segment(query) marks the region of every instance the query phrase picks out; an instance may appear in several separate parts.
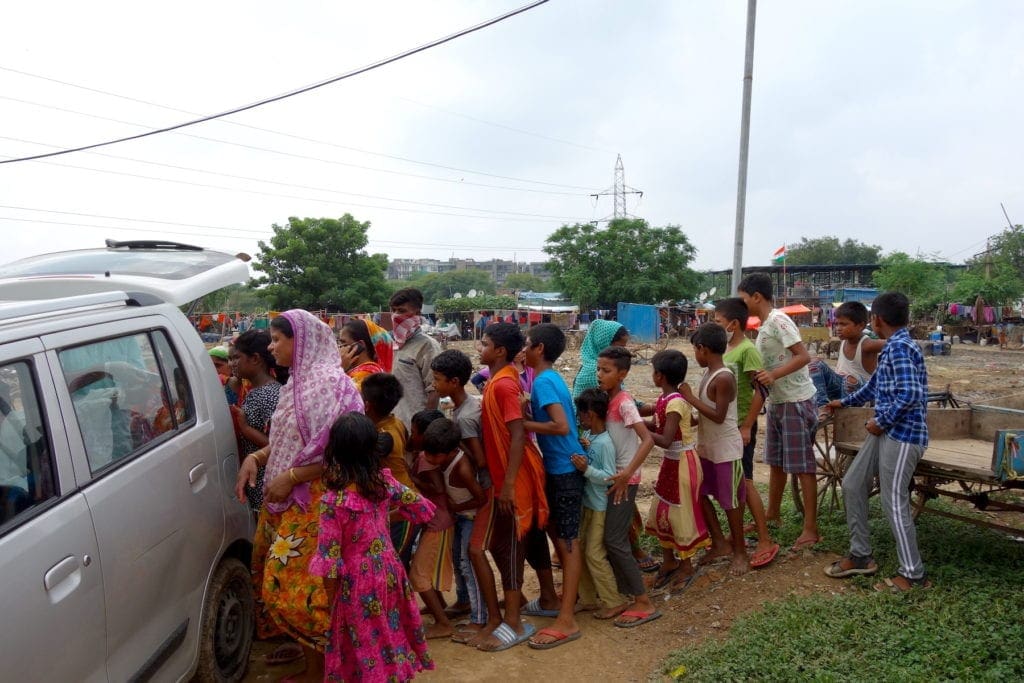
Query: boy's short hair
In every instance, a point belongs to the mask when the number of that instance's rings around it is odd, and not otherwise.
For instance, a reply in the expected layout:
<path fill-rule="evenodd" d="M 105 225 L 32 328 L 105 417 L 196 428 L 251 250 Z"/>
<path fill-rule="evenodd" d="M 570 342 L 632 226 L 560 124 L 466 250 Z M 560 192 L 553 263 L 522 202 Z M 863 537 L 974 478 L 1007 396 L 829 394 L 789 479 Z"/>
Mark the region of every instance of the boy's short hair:
<path fill-rule="evenodd" d="M 364 403 L 369 404 L 378 415 L 385 416 L 391 414 L 403 396 L 403 389 L 400 382 L 392 373 L 375 373 L 366 377 L 361 384 L 361 392 Z"/>
<path fill-rule="evenodd" d="M 872 304 L 872 314 L 876 315 L 891 327 L 905 327 L 909 322 L 909 301 L 904 294 L 897 292 L 886 292 L 877 296 Z"/>
<path fill-rule="evenodd" d="M 425 409 L 414 414 L 411 419 L 411 425 L 416 428 L 420 434 L 425 434 L 426 430 L 434 421 L 444 418 L 444 413 L 437 409 Z"/>
<path fill-rule="evenodd" d="M 835 310 L 835 317 L 842 317 L 847 319 L 856 325 L 867 325 L 869 316 L 866 306 L 862 302 L 851 301 L 843 303 Z"/>
<path fill-rule="evenodd" d="M 511 362 L 516 355 L 522 350 L 525 344 L 525 339 L 522 332 L 517 324 L 500 322 L 488 325 L 484 330 L 483 334 L 489 337 L 495 347 L 505 348 L 507 360 Z"/>
<path fill-rule="evenodd" d="M 766 301 L 773 302 L 773 284 L 771 278 L 768 274 L 759 272 L 750 274 L 742 278 L 737 289 L 749 295 L 760 294 Z"/>
<path fill-rule="evenodd" d="M 392 308 L 407 304 L 411 304 L 417 310 L 422 310 L 423 302 L 423 294 L 419 289 L 413 288 L 404 288 L 398 290 L 393 293 L 389 300 L 389 307 Z"/>
<path fill-rule="evenodd" d="M 431 422 L 423 433 L 423 447 L 425 452 L 429 454 L 446 454 L 455 450 L 459 447 L 462 437 L 461 432 L 457 424 L 446 418 L 442 417 Z"/>
<path fill-rule="evenodd" d="M 727 321 L 738 321 L 740 324 L 740 331 L 746 330 L 747 322 L 750 316 L 748 307 L 742 298 L 738 297 L 731 297 L 720 300 L 715 303 L 715 310 Z"/>
<path fill-rule="evenodd" d="M 463 352 L 456 349 L 449 349 L 439 353 L 431 362 L 430 369 L 449 379 L 458 379 L 463 386 L 468 382 L 473 372 L 472 360 Z"/>
<path fill-rule="evenodd" d="M 606 419 L 609 403 L 607 392 L 595 387 L 584 389 L 574 401 L 578 413 L 589 411 L 602 420 Z"/>
<path fill-rule="evenodd" d="M 553 363 L 560 357 L 565 348 L 565 334 L 558 326 L 552 323 L 544 323 L 533 326 L 528 330 L 527 335 L 529 342 L 533 345 L 540 343 L 544 343 L 544 349 L 543 356 L 545 361 Z"/>
<path fill-rule="evenodd" d="M 695 346 L 701 346 L 706 348 L 713 353 L 719 355 L 724 354 L 727 348 L 728 338 L 726 330 L 719 324 L 712 322 L 708 322 L 699 326 L 691 339 L 691 343 Z"/>
<path fill-rule="evenodd" d="M 671 385 L 676 386 L 680 384 L 685 377 L 688 367 L 688 362 L 684 354 L 675 349 L 667 349 L 658 352 L 652 357 L 651 362 L 654 371 L 662 374 Z"/>
<path fill-rule="evenodd" d="M 598 353 L 598 358 L 604 358 L 610 360 L 618 370 L 630 370 L 631 367 L 632 353 L 625 348 L 620 346 L 609 346 Z"/>

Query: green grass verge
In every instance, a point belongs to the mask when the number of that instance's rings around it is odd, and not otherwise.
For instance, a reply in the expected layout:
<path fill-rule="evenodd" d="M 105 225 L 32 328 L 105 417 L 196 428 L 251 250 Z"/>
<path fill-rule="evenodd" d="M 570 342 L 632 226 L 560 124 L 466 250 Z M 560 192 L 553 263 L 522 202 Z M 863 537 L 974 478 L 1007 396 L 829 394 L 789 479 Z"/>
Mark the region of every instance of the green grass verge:
<path fill-rule="evenodd" d="M 935 584 L 932 589 L 901 595 L 878 594 L 871 588 L 880 578 L 894 574 L 898 566 L 892 537 L 875 497 L 871 507 L 871 531 L 879 575 L 845 580 L 862 589 L 839 596 L 786 597 L 734 622 L 726 638 L 682 648 L 668 657 L 663 672 L 696 681 L 796 680 L 843 681 L 1024 680 L 1024 545 L 1003 535 L 961 522 L 925 514 L 918 519 L 918 539 L 928 574 Z M 848 537 L 842 512 L 821 515 L 822 549 L 846 553 Z M 799 533 L 799 520 L 791 506 L 782 513 L 787 522 L 777 533 L 779 542 L 792 542 Z M 951 508 L 938 500 L 928 504 Z"/>

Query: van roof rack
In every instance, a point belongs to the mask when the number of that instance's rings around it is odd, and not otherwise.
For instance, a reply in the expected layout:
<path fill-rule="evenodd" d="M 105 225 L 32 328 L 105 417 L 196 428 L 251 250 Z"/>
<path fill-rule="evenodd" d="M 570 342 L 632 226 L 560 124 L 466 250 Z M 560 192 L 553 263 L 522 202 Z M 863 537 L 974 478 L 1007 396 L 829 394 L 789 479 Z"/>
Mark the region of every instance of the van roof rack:
<path fill-rule="evenodd" d="M 141 240 L 119 241 L 111 239 L 105 239 L 106 248 L 115 249 L 125 248 L 128 249 L 138 249 L 157 250 L 161 249 L 174 250 L 203 251 L 202 247 L 164 240 Z"/>

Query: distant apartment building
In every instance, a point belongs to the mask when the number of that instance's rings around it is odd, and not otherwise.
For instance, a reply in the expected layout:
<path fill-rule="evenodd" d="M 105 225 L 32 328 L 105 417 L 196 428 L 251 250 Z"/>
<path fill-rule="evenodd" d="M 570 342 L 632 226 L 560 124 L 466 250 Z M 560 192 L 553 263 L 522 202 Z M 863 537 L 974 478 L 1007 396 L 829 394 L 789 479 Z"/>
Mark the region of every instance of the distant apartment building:
<path fill-rule="evenodd" d="M 502 259 L 492 259 L 485 261 L 478 261 L 474 259 L 464 259 L 450 258 L 446 260 L 430 259 L 400 259 L 390 259 L 386 278 L 393 280 L 404 280 L 426 273 L 440 273 L 465 270 L 480 270 L 488 273 L 499 288 L 503 286 L 508 276 L 515 273 L 528 273 L 544 279 L 551 278 L 545 262 L 524 262 Z"/>

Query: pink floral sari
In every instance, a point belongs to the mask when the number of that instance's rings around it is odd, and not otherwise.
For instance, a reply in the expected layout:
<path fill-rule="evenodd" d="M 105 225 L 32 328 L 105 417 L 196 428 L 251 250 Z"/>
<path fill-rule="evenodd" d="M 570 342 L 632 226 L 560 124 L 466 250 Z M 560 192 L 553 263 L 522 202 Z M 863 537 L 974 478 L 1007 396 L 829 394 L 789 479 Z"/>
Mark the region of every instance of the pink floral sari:
<path fill-rule="evenodd" d="M 279 400 L 271 421 L 270 454 L 265 479 L 268 484 L 276 476 L 292 468 L 321 462 L 331 426 L 340 414 L 363 411 L 362 399 L 353 382 L 340 368 L 340 357 L 334 336 L 330 328 L 310 313 L 302 310 L 289 310 L 282 314 L 291 323 L 294 334 L 294 349 L 288 382 L 281 388 Z M 280 513 L 294 504 L 307 511 L 310 501 L 309 482 L 294 487 L 289 498 L 281 503 L 265 503 L 271 512 Z"/>

